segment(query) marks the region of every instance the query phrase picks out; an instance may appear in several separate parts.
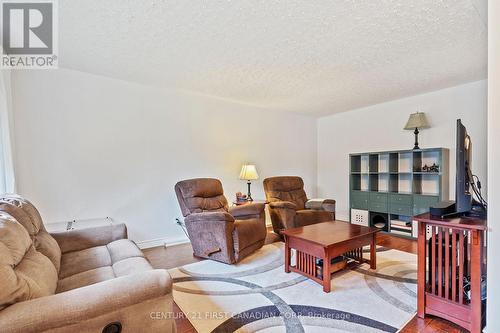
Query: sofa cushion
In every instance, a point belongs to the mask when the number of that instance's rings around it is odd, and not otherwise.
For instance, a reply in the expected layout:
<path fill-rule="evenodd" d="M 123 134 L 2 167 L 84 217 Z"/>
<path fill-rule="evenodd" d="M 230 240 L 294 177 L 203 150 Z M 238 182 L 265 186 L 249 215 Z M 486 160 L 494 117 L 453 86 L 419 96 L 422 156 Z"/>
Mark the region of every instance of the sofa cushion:
<path fill-rule="evenodd" d="M 44 255 L 36 250 L 30 237 L 26 229 L 11 216 L 3 212 L 0 215 L 0 281 L 2 282 L 0 290 L 0 309 L 17 302 L 54 294 L 57 284 L 57 272 L 51 261 Z"/>
<path fill-rule="evenodd" d="M 114 272 L 111 266 L 105 266 L 78 273 L 62 279 L 58 281 L 56 293 L 60 293 L 66 291 L 78 288 L 100 282 L 115 278 Z"/>
<path fill-rule="evenodd" d="M 58 293 L 111 279 L 117 277 L 136 273 L 153 269 L 142 252 L 135 243 L 127 239 L 120 239 L 103 246 L 97 246 L 82 250 L 62 254 L 61 267 L 57 289 Z"/>
<path fill-rule="evenodd" d="M 298 227 L 314 224 L 316 223 L 330 221 L 334 219 L 331 212 L 316 210 L 297 210 L 295 218 L 295 226 Z"/>
<path fill-rule="evenodd" d="M 93 269 L 106 266 L 111 266 L 112 263 L 110 254 L 106 246 L 98 246 L 82 250 L 66 253 L 62 257 L 59 278 L 63 278 Z"/>
<path fill-rule="evenodd" d="M 152 266 L 151 265 L 146 258 L 140 257 L 130 257 L 132 258 L 127 258 L 119 261 L 113 264 L 112 267 L 114 273 L 116 277 L 118 277 L 132 274 L 151 270 Z"/>
<path fill-rule="evenodd" d="M 39 212 L 33 204 L 27 200 L 17 195 L 10 194 L 0 197 L 0 211 L 6 212 L 17 220 L 27 231 L 30 236 L 34 241 L 34 245 L 37 251 L 48 257 L 54 266 L 57 272 L 59 273 L 61 257 L 61 251 L 56 241 L 46 230 Z"/>
<path fill-rule="evenodd" d="M 127 258 L 136 257 L 144 257 L 144 255 L 140 249 L 138 248 L 136 244 L 131 241 L 127 239 L 117 240 L 112 242 L 107 245 L 107 248 L 111 258 L 111 261 L 114 263 Z"/>

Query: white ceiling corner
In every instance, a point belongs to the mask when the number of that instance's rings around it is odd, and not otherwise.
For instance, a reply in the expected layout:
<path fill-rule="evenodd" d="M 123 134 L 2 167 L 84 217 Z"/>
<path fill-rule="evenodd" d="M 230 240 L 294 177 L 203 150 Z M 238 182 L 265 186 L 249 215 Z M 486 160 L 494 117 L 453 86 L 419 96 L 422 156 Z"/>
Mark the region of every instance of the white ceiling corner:
<path fill-rule="evenodd" d="M 486 0 L 379 0 L 291 1 L 245 0 L 234 1 L 136 0 L 60 0 L 59 5 L 60 67 L 73 69 L 149 85 L 194 92 L 267 108 L 319 115 L 330 114 L 485 78 L 487 71 L 487 57 Z"/>

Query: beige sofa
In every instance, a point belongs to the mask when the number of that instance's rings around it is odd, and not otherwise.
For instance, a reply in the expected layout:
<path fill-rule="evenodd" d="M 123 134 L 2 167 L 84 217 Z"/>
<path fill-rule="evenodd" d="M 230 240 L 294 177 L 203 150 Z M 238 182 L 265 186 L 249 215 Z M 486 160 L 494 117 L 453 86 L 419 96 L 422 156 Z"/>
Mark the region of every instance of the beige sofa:
<path fill-rule="evenodd" d="M 0 198 L 0 332 L 7 332 L 155 332 L 175 332 L 175 324 L 171 315 L 172 307 L 171 278 L 166 270 L 154 270 L 135 243 L 127 239 L 127 230 L 124 224 L 50 234 L 46 231 L 39 213 L 31 203 L 19 196 L 9 195 Z"/>

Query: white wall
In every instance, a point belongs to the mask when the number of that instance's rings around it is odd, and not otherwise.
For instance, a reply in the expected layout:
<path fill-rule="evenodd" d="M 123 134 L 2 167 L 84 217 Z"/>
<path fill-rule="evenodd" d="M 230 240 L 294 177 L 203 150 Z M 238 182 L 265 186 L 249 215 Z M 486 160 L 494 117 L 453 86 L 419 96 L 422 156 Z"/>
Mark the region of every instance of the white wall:
<path fill-rule="evenodd" d="M 257 165 L 261 180 L 255 182 L 252 190 L 254 199 L 263 198 L 262 178 L 276 175 L 300 175 L 304 178 L 308 192 L 312 194 L 316 183 L 316 120 L 312 117 L 271 111 L 211 98 L 181 93 L 169 93 L 150 87 L 69 70 L 54 71 L 17 71 L 13 78 L 15 117 L 16 165 L 19 192 L 37 204 L 46 222 L 109 216 L 125 221 L 128 225 L 131 238 L 140 241 L 162 238 L 171 241 L 183 240 L 183 233 L 173 220 L 181 214 L 172 188 L 178 180 L 195 177 L 216 177 L 222 180 L 228 200 L 232 200 L 236 191 L 246 192 L 246 182 L 238 180 L 241 164 L 249 160 Z"/>
<path fill-rule="evenodd" d="M 318 196 L 337 199 L 338 218 L 349 219 L 349 195 L 349 168 L 348 153 L 413 148 L 414 138 L 413 132 L 403 130 L 409 115 L 417 110 L 425 112 L 432 128 L 420 131 L 419 140 L 420 148 L 441 147 L 450 148 L 450 196 L 454 197 L 456 119 L 461 118 L 471 136 L 473 144 L 473 170 L 480 178 L 486 193 L 486 158 L 487 84 L 484 80 L 433 92 L 371 106 L 318 119 Z"/>
<path fill-rule="evenodd" d="M 488 49 L 489 47 L 488 56 L 489 60 L 488 65 L 488 156 L 488 225 L 489 229 L 488 238 L 488 289 L 487 312 L 487 331 L 491 333 L 500 332 L 500 318 L 499 314 L 500 304 L 500 200 L 500 176 L 498 173 L 500 169 L 500 74 L 500 1 L 488 1 Z"/>

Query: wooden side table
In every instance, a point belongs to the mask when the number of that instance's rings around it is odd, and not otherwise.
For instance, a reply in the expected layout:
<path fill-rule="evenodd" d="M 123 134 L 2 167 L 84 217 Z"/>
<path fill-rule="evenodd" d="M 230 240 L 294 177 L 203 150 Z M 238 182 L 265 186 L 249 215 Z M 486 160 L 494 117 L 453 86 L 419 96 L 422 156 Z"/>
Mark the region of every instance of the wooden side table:
<path fill-rule="evenodd" d="M 414 217 L 418 224 L 418 316 L 423 319 L 426 314 L 434 315 L 451 321 L 473 333 L 480 333 L 482 329 L 482 320 L 481 279 L 484 269 L 484 234 L 487 228 L 487 221 L 483 219 L 462 217 L 443 219 L 431 216 L 427 213 Z M 469 280 L 470 289 L 464 281 Z"/>

